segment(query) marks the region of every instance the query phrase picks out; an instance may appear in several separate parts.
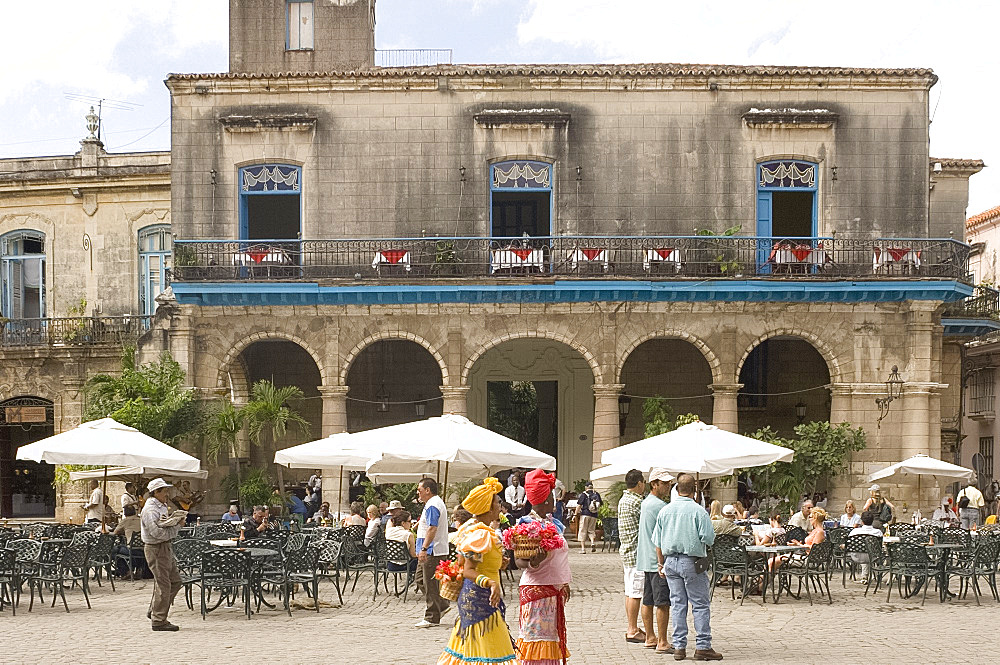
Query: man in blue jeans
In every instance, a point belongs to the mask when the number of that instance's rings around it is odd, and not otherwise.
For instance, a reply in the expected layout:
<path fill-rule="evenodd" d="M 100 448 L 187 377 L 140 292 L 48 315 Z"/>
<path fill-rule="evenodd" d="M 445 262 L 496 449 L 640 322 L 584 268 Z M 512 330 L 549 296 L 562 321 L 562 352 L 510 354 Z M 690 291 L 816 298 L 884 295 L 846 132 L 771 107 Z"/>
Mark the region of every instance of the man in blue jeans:
<path fill-rule="evenodd" d="M 679 474 L 676 486 L 678 497 L 659 512 L 652 538 L 655 545 L 660 576 L 665 578 L 669 586 L 671 607 L 674 623 L 673 636 L 674 660 L 685 660 L 688 633 L 687 610 L 690 601 L 697 635 L 694 660 L 707 661 L 720 660 L 724 657 L 712 648 L 710 622 L 710 587 L 706 568 L 698 564 L 707 556 L 707 547 L 714 543 L 715 533 L 708 515 L 704 509 L 693 500 L 697 482 L 691 474 Z"/>

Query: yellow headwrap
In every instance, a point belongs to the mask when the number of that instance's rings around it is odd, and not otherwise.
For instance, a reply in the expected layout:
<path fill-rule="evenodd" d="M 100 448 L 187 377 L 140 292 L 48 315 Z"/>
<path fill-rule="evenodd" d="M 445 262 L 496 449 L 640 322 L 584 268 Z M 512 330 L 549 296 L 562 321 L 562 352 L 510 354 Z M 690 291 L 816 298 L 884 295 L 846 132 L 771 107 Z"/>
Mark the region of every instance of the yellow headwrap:
<path fill-rule="evenodd" d="M 462 506 L 468 510 L 474 515 L 480 515 L 489 511 L 492 505 L 493 497 L 495 495 L 503 490 L 503 486 L 496 477 L 489 477 L 484 480 L 482 484 L 474 488 L 462 502 Z"/>

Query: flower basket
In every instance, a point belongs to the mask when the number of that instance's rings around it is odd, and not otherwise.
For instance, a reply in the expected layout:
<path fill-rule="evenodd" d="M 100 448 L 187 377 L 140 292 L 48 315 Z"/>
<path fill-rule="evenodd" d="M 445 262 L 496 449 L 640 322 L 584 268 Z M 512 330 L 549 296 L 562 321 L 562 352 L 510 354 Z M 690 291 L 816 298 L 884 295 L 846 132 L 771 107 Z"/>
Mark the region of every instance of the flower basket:
<path fill-rule="evenodd" d="M 458 577 L 460 578 L 445 580 L 441 580 L 439 586 L 439 595 L 443 598 L 452 601 L 457 601 L 464 582 L 464 577 Z"/>
<path fill-rule="evenodd" d="M 539 553 L 541 546 L 541 538 L 515 534 L 513 539 L 514 547 L 514 554 L 516 559 L 530 559 Z"/>

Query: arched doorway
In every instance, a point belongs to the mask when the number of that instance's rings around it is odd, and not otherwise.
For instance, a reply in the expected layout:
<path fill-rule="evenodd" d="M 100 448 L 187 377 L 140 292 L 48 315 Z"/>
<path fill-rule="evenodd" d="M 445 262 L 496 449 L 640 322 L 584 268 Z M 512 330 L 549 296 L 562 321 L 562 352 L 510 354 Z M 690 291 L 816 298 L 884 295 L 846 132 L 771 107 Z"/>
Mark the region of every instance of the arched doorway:
<path fill-rule="evenodd" d="M 654 338 L 640 344 L 630 352 L 622 366 L 620 381 L 624 385 L 623 396 L 664 397 L 664 403 L 675 416 L 690 413 L 698 415 L 700 420 L 707 423 L 712 423 L 713 407 L 712 387 L 713 379 L 712 369 L 702 352 L 692 343 L 682 339 L 664 338 Z M 628 443 L 645 438 L 644 398 L 630 398 L 628 414 L 624 419 L 621 444 Z"/>
<path fill-rule="evenodd" d="M 374 342 L 362 350 L 351 363 L 347 373 L 348 396 L 347 407 L 347 431 L 354 432 L 388 426 L 441 415 L 442 411 L 441 391 L 442 375 L 440 366 L 434 356 L 422 345 L 409 340 L 383 339 Z"/>
<path fill-rule="evenodd" d="M 19 447 L 54 435 L 53 403 L 43 398 L 24 396 L 10 399 L 0 402 L 0 516 L 7 518 L 28 517 L 51 517 L 55 514 L 54 466 L 44 463 L 16 460 L 16 452 Z"/>
<path fill-rule="evenodd" d="M 559 475 L 569 488 L 576 479 L 588 477 L 592 467 L 594 402 L 594 370 L 583 355 L 565 343 L 549 339 L 533 337 L 510 339 L 491 347 L 476 359 L 468 374 L 469 395 L 468 400 L 469 418 L 477 424 L 494 430 L 556 457 Z"/>
<path fill-rule="evenodd" d="M 743 385 L 738 394 L 739 431 L 752 432 L 767 426 L 782 436 L 792 436 L 796 425 L 803 422 L 829 421 L 831 403 L 829 387 L 830 373 L 826 360 L 814 346 L 802 338 L 791 336 L 775 336 L 760 342 L 745 359 L 739 373 L 739 382 Z"/>
<path fill-rule="evenodd" d="M 238 401 L 249 399 L 253 384 L 262 380 L 271 381 L 276 387 L 295 386 L 302 390 L 304 399 L 290 406 L 300 413 L 309 424 L 309 438 L 318 438 L 321 432 L 322 404 L 318 388 L 322 382 L 320 371 L 311 354 L 299 345 L 290 341 L 276 339 L 257 341 L 248 346 L 239 354 L 238 361 L 245 374 L 246 381 L 245 394 L 236 396 Z M 251 464 L 258 466 L 267 465 L 273 462 L 275 451 L 309 440 L 297 430 L 289 430 L 281 439 L 262 446 L 250 446 L 249 456 Z"/>

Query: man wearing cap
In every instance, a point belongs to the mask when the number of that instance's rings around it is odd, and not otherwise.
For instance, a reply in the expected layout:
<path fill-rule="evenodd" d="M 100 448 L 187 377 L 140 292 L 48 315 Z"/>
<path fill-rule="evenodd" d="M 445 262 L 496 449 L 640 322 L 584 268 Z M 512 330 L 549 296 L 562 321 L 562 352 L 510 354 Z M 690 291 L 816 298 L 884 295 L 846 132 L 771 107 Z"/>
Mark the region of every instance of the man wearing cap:
<path fill-rule="evenodd" d="M 619 534 L 621 543 L 619 552 L 624 570 L 624 586 L 627 623 L 626 642 L 644 643 L 647 637 L 638 627 L 638 618 L 644 583 L 644 574 L 636 568 L 636 561 L 639 532 L 639 521 L 645 484 L 641 471 L 632 468 L 625 476 L 626 489 L 619 501 L 617 510 L 618 514 Z"/>
<path fill-rule="evenodd" d="M 674 652 L 667 638 L 670 600 L 668 584 L 658 573 L 658 565 L 653 534 L 659 512 L 666 507 L 671 488 L 670 483 L 672 476 L 663 468 L 654 468 L 649 473 L 650 494 L 641 502 L 636 559 L 636 567 L 644 576 L 641 613 L 644 628 L 646 648 L 655 648 L 658 654 L 666 654 Z M 656 631 L 654 632 L 653 620 L 654 606 L 656 610 Z"/>
<path fill-rule="evenodd" d="M 579 519 L 578 524 L 578 539 L 581 545 L 581 553 L 586 553 L 586 540 L 589 533 L 591 545 L 591 552 L 596 552 L 596 524 L 599 510 L 602 500 L 600 494 L 594 490 L 593 482 L 587 481 L 585 490 L 578 498 L 578 504 L 576 513 Z"/>
<path fill-rule="evenodd" d="M 873 524 L 876 529 L 883 529 L 885 525 L 890 524 L 893 518 L 894 505 L 882 496 L 880 485 L 874 484 L 869 488 L 870 496 L 861 512 L 870 511 L 875 516 Z M 811 529 L 806 528 L 807 532 Z"/>
<path fill-rule="evenodd" d="M 722 519 L 712 520 L 712 526 L 716 535 L 734 535 L 738 536 L 742 534 L 743 529 L 735 524 L 736 510 L 732 504 L 726 504 L 722 509 Z"/>
<path fill-rule="evenodd" d="M 160 478 L 155 478 L 147 485 L 151 496 L 142 509 L 140 525 L 146 562 L 153 576 L 153 594 L 147 617 L 152 619 L 152 631 L 176 631 L 180 629 L 167 621 L 169 609 L 177 593 L 183 587 L 170 542 L 185 523 L 187 512 L 179 510 L 168 516 L 168 499 L 169 491 L 172 486 Z"/>
<path fill-rule="evenodd" d="M 386 515 L 387 517 L 386 522 L 393 518 L 398 516 L 402 512 L 403 508 L 402 503 L 398 500 L 393 500 L 387 504 L 387 510 Z"/>

